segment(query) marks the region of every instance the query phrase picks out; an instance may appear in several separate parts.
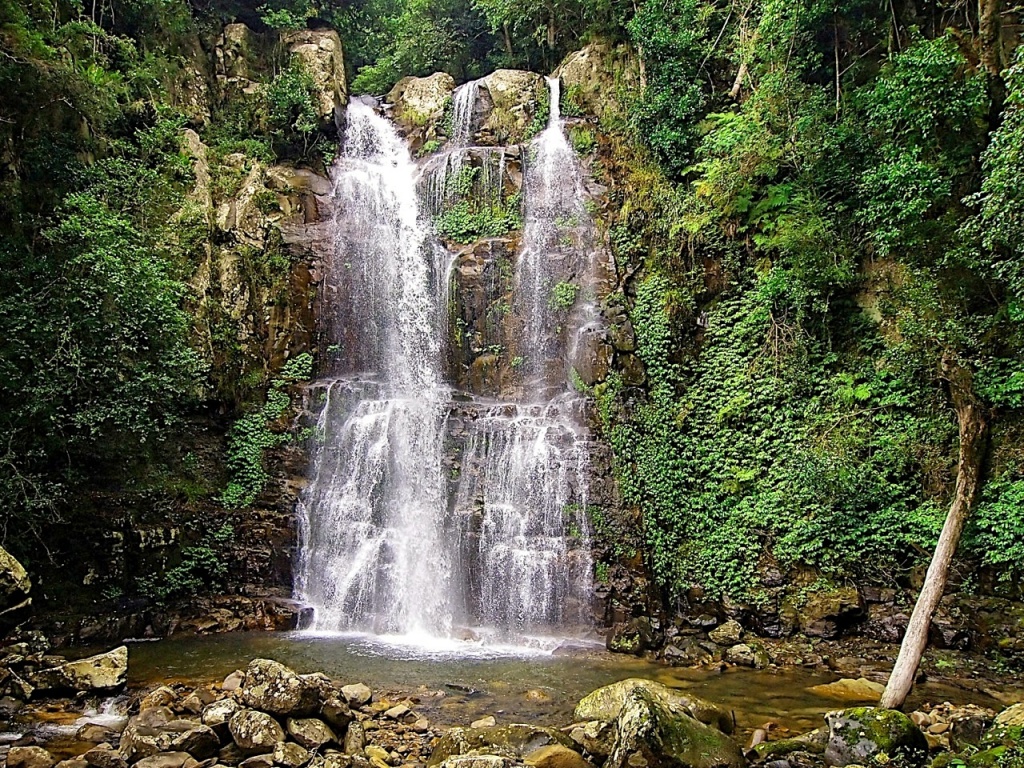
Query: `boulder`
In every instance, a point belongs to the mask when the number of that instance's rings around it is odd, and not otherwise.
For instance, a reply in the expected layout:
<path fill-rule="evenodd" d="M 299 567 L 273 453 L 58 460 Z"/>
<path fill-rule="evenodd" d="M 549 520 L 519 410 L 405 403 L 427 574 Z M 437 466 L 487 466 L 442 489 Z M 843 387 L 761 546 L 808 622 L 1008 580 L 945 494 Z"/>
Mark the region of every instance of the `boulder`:
<path fill-rule="evenodd" d="M 595 42 L 566 56 L 553 75 L 561 79 L 563 87 L 563 112 L 567 113 L 574 107 L 588 114 L 610 121 L 623 120 L 625 109 L 618 99 L 618 94 L 633 92 L 639 89 L 641 80 L 637 58 L 628 45 L 622 44 L 612 46 L 606 42 Z"/>
<path fill-rule="evenodd" d="M 38 690 L 43 691 L 63 690 L 93 692 L 110 691 L 121 687 L 126 683 L 128 664 L 128 650 L 126 646 L 121 646 L 108 652 L 83 659 L 69 662 L 33 673 L 29 682 Z"/>
<path fill-rule="evenodd" d="M 854 701 L 878 701 L 884 689 L 884 685 L 862 678 L 855 679 L 843 678 L 832 683 L 813 686 L 808 689 L 813 694 L 830 698 Z"/>
<path fill-rule="evenodd" d="M 871 707 L 861 707 L 831 712 L 825 716 L 829 731 L 825 755 L 825 764 L 838 767 L 899 759 L 906 765 L 920 765 L 928 754 L 928 746 L 923 734 L 908 716 L 898 711 Z"/>
<path fill-rule="evenodd" d="M 171 688 L 165 685 L 161 685 L 142 698 L 139 704 L 139 710 L 141 711 L 155 707 L 168 707 L 178 699 L 178 694 Z"/>
<path fill-rule="evenodd" d="M 614 745 L 616 733 L 614 726 L 610 723 L 602 721 L 592 721 L 585 723 L 580 723 L 573 727 L 569 736 L 589 754 L 600 758 L 607 757 L 611 752 Z"/>
<path fill-rule="evenodd" d="M 325 698 L 326 681 L 321 675 L 300 675 L 279 662 L 267 659 L 254 659 L 248 666 L 244 682 L 240 690 L 240 701 L 247 706 L 260 711 L 278 715 L 295 716 L 309 715 L 318 712 Z"/>
<path fill-rule="evenodd" d="M 272 755 L 273 764 L 282 768 L 301 768 L 309 762 L 312 756 L 308 750 L 296 743 L 282 741 L 275 745 Z"/>
<path fill-rule="evenodd" d="M 357 755 L 362 754 L 365 744 L 365 732 L 361 723 L 357 721 L 353 721 L 349 725 L 345 734 L 343 746 L 343 750 L 346 754 L 353 755 Z"/>
<path fill-rule="evenodd" d="M 979 745 L 984 748 L 995 748 L 999 747 L 1014 748 L 1024 746 L 1024 703 L 1019 703 L 1006 708 L 996 715 L 992 725 L 985 732 Z"/>
<path fill-rule="evenodd" d="M 662 703 L 669 711 L 687 714 L 702 723 L 710 725 L 727 734 L 732 733 L 735 725 L 730 714 L 713 703 L 671 688 L 651 680 L 639 678 L 630 678 L 598 689 L 581 700 L 574 711 L 574 718 L 578 721 L 598 720 L 611 722 L 617 719 L 626 699 L 633 690 L 639 688 L 645 690 Z"/>
<path fill-rule="evenodd" d="M 142 759 L 135 764 L 137 768 L 197 768 L 199 762 L 192 757 L 189 753 L 181 751 L 174 751 L 156 754 Z"/>
<path fill-rule="evenodd" d="M 497 724 L 496 718 L 492 715 L 488 715 L 472 722 L 470 726 L 473 729 L 495 727 Z"/>
<path fill-rule="evenodd" d="M 347 685 L 342 687 L 341 692 L 348 704 L 357 707 L 370 703 L 372 699 L 372 690 L 364 684 L 360 683 Z"/>
<path fill-rule="evenodd" d="M 563 733 L 550 728 L 521 724 L 512 724 L 485 728 L 451 728 L 441 738 L 435 747 L 428 762 L 428 766 L 437 766 L 453 757 L 475 752 L 486 753 L 514 759 L 521 759 L 541 748 L 556 744 L 572 749 L 573 741 Z"/>
<path fill-rule="evenodd" d="M 277 721 L 266 713 L 247 709 L 236 712 L 229 721 L 229 729 L 234 742 L 244 751 L 260 753 L 266 753 L 272 751 L 276 744 L 285 740 L 285 732 Z"/>
<path fill-rule="evenodd" d="M 798 623 L 801 630 L 805 635 L 830 639 L 838 636 L 844 628 L 864 618 L 866 614 L 865 604 L 856 587 L 841 587 L 836 589 L 813 593 L 802 605 L 790 607 L 795 608 Z"/>
<path fill-rule="evenodd" d="M 83 757 L 79 756 L 59 761 L 54 768 L 88 768 L 89 765 Z"/>
<path fill-rule="evenodd" d="M 207 705 L 201 712 L 201 722 L 215 731 L 222 740 L 227 740 L 229 732 L 228 725 L 232 716 L 241 709 L 241 705 L 233 699 L 226 698 Z"/>
<path fill-rule="evenodd" d="M 708 634 L 710 639 L 718 645 L 727 646 L 733 646 L 739 643 L 743 635 L 743 627 L 736 620 L 730 620 L 711 630 Z"/>
<path fill-rule="evenodd" d="M 299 744 L 306 749 L 316 750 L 328 743 L 337 743 L 337 737 L 330 727 L 321 720 L 314 718 L 289 718 L 286 724 L 287 733 Z"/>
<path fill-rule="evenodd" d="M 474 755 L 456 756 L 448 759 L 441 764 L 442 768 L 511 768 L 515 763 L 513 759 L 495 755 L 482 754 Z"/>
<path fill-rule="evenodd" d="M 343 733 L 353 719 L 352 713 L 347 703 L 339 698 L 333 697 L 325 701 L 320 710 L 320 715 L 324 721 L 339 733 Z"/>
<path fill-rule="evenodd" d="M 455 88 L 455 82 L 450 74 L 439 72 L 427 77 L 406 77 L 399 80 L 386 97 L 388 103 L 394 105 L 394 118 L 406 126 L 422 125 L 431 120 L 440 120 Z"/>
<path fill-rule="evenodd" d="M 283 33 L 280 40 L 286 45 L 294 60 L 298 60 L 313 80 L 319 115 L 322 119 L 341 124 L 341 114 L 347 101 L 347 91 L 342 44 L 337 32 L 332 30 L 312 30 L 306 29 Z"/>
<path fill-rule="evenodd" d="M 527 133 L 537 112 L 540 100 L 547 97 L 547 85 L 541 76 L 532 72 L 521 70 L 500 69 L 491 73 L 481 81 L 481 85 L 487 92 L 493 105 L 483 127 L 485 133 L 493 135 L 498 143 L 507 145 L 519 143 L 528 138 Z"/>
<path fill-rule="evenodd" d="M 701 723 L 681 708 L 673 709 L 661 698 L 644 687 L 632 687 L 626 695 L 616 721 L 617 736 L 611 753 L 604 764 L 606 768 L 630 768 L 644 765 L 648 768 L 742 768 L 746 763 L 739 745 L 719 730 Z"/>
<path fill-rule="evenodd" d="M 86 751 L 82 756 L 86 763 L 93 768 L 127 768 L 128 764 L 127 760 L 116 750 L 108 743 L 98 744 L 95 748 Z"/>
<path fill-rule="evenodd" d="M 78 741 L 97 744 L 115 741 L 118 735 L 117 731 L 105 725 L 94 723 L 86 723 L 77 730 L 75 736 Z"/>
<path fill-rule="evenodd" d="M 7 755 L 7 768 L 52 768 L 56 762 L 55 758 L 46 750 L 37 746 L 11 747 Z"/>
<path fill-rule="evenodd" d="M 643 617 L 614 625 L 609 632 L 606 641 L 606 647 L 611 652 L 637 655 L 641 655 L 646 650 L 652 647 L 654 643 L 653 633 L 649 619 Z"/>
<path fill-rule="evenodd" d="M 592 764 L 576 751 L 565 747 L 559 744 L 553 744 L 536 750 L 525 757 L 523 762 L 537 768 L 593 768 Z"/>
<path fill-rule="evenodd" d="M 120 753 L 130 764 L 161 752 L 186 752 L 198 760 L 204 760 L 217 754 L 220 745 L 218 737 L 211 728 L 191 720 L 175 719 L 170 710 L 164 707 L 153 707 L 130 719 L 121 737 L 119 748 Z"/>
<path fill-rule="evenodd" d="M 274 764 L 273 753 L 253 756 L 243 761 L 239 764 L 239 768 L 273 768 Z"/>
<path fill-rule="evenodd" d="M 18 560 L 6 550 L 0 546 L 0 628 L 9 628 L 22 620 L 31 604 L 31 582 L 26 570 Z"/>

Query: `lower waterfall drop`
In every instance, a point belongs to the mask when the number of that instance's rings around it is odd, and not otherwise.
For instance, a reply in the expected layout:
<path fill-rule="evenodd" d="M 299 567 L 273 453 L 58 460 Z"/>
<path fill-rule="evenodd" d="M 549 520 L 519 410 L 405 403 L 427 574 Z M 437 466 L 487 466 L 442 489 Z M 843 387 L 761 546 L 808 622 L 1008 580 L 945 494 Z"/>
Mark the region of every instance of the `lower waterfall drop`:
<path fill-rule="evenodd" d="M 446 495 L 442 464 L 447 392 L 441 381 L 442 304 L 448 258 L 430 236 L 429 226 L 422 220 L 414 188 L 415 170 L 406 145 L 393 126 L 370 107 L 354 100 L 349 107 L 343 153 L 332 170 L 336 211 L 332 229 L 334 248 L 329 268 L 336 283 L 338 314 L 328 331 L 342 356 L 338 378 L 325 384 L 325 401 L 316 431 L 322 442 L 314 458 L 312 480 L 300 503 L 300 546 L 297 593 L 315 609 L 313 630 L 353 630 L 434 636 L 449 634 L 459 600 L 452 571 L 455 548 L 444 530 Z"/>

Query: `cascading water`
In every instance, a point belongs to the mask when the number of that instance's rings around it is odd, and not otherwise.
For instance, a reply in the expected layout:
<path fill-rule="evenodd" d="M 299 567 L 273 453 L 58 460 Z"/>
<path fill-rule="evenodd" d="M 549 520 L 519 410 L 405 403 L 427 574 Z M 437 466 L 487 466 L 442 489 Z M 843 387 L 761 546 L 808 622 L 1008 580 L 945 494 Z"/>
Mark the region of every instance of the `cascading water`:
<path fill-rule="evenodd" d="M 298 596 L 316 609 L 312 628 L 442 636 L 471 633 L 519 643 L 528 635 L 551 635 L 588 627 L 592 576 L 587 508 L 590 440 L 584 415 L 585 403 L 567 384 L 570 355 L 587 301 L 580 301 L 556 319 L 550 296 L 561 280 L 583 285 L 594 232 L 585 208 L 581 168 L 565 137 L 559 116 L 557 80 L 550 80 L 552 111 L 547 129 L 532 143 L 524 171 L 525 218 L 514 293 L 522 331 L 516 343 L 544 383 L 519 402 L 480 401 L 463 395 L 454 399 L 442 375 L 449 255 L 433 238 L 425 219 L 451 205 L 449 180 L 472 158 L 475 178 L 472 194 L 501 202 L 506 178 L 506 148 L 471 148 L 478 83 L 465 84 L 455 92 L 453 136 L 449 148 L 416 166 L 393 126 L 360 102 L 350 106 L 343 154 L 332 171 L 335 184 L 334 255 L 330 268 L 339 315 L 327 330 L 345 363 L 322 388 L 324 401 L 317 429 L 322 444 L 315 457 L 312 480 L 302 499 Z"/>
<path fill-rule="evenodd" d="M 530 146 L 527 155 L 524 186 L 525 198 L 525 221 L 517 274 L 518 298 L 525 325 L 521 341 L 527 369 L 538 378 L 533 391 L 545 392 L 564 387 L 566 350 L 558 348 L 559 337 L 566 336 L 563 319 L 557 314 L 571 306 L 586 305 L 588 296 L 583 295 L 584 302 L 576 302 L 577 293 L 593 292 L 590 283 L 590 255 L 595 236 L 592 220 L 584 204 L 585 192 L 578 160 L 564 133 L 560 116 L 560 84 L 558 79 L 549 77 L 550 115 L 546 128 Z"/>
<path fill-rule="evenodd" d="M 436 247 L 420 214 L 414 184 L 416 171 L 405 144 L 392 126 L 363 103 L 350 104 L 343 153 L 333 169 L 335 210 L 333 233 L 337 260 L 330 266 L 349 294 L 338 325 L 353 333 L 340 345 L 349 370 L 326 388 L 326 400 L 317 429 L 322 445 L 315 458 L 313 480 L 303 498 L 298 593 L 316 608 L 313 629 L 366 629 L 381 633 L 445 634 L 451 629 L 455 601 L 450 538 L 444 533 L 445 483 L 442 474 L 444 424 L 448 394 L 441 384 L 440 321 L 447 264 L 444 252 Z M 364 370 L 350 370 L 353 360 Z"/>

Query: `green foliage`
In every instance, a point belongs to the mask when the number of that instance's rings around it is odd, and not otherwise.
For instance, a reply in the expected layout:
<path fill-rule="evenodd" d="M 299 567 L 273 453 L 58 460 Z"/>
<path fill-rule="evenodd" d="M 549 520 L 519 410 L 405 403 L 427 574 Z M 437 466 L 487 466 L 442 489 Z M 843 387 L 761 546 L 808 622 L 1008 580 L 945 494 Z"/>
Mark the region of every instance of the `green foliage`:
<path fill-rule="evenodd" d="M 478 182 L 481 168 L 468 166 L 461 169 L 459 173 L 449 178 L 446 183 L 445 208 L 434 220 L 435 231 L 441 237 L 453 243 L 468 243 L 484 237 L 498 237 L 522 227 L 520 195 L 506 196 L 503 188 L 485 189 Z"/>
<path fill-rule="evenodd" d="M 290 441 L 292 437 L 288 431 L 283 431 L 279 422 L 291 408 L 291 398 L 284 388 L 290 385 L 307 381 L 313 376 L 313 357 L 308 353 L 301 353 L 288 361 L 274 380 L 266 395 L 266 401 L 261 407 L 241 417 L 231 426 L 226 462 L 231 478 L 221 497 L 221 502 L 225 507 L 234 508 L 251 505 L 263 490 L 270 478 L 266 465 L 266 452 Z"/>
<path fill-rule="evenodd" d="M 576 153 L 583 156 L 589 155 L 593 153 L 597 144 L 595 133 L 590 129 L 578 126 L 575 126 L 569 130 L 569 137 L 570 143 Z"/>
<path fill-rule="evenodd" d="M 141 577 L 136 581 L 139 591 L 161 604 L 177 599 L 188 598 L 222 588 L 229 569 L 228 547 L 235 532 L 231 525 L 226 524 L 204 535 L 198 543 L 182 549 L 180 563 L 161 574 Z"/>
<path fill-rule="evenodd" d="M 568 311 L 575 304 L 577 296 L 579 292 L 579 285 L 571 282 L 559 282 L 552 287 L 548 302 L 550 308 L 557 311 Z"/>

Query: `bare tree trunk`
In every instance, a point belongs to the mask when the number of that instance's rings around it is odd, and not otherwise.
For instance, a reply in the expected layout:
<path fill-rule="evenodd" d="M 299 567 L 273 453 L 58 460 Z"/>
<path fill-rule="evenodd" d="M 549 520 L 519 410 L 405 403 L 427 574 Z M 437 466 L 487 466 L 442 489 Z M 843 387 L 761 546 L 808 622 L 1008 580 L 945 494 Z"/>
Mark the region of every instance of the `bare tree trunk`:
<path fill-rule="evenodd" d="M 514 57 L 512 43 L 510 35 L 509 25 L 506 21 L 502 26 L 503 38 L 510 64 Z"/>
<path fill-rule="evenodd" d="M 729 94 L 731 99 L 736 100 L 740 96 L 743 81 L 747 75 L 748 69 L 746 61 L 742 61 Z"/>
<path fill-rule="evenodd" d="M 951 399 L 959 422 L 959 456 L 955 494 L 925 578 L 924 584 L 912 614 L 894 667 L 880 701 L 880 707 L 901 709 L 911 689 L 926 645 L 932 616 L 944 592 L 951 563 L 967 518 L 976 501 L 981 485 L 981 475 L 987 444 L 987 415 L 974 393 L 972 373 L 950 357 L 945 355 L 941 363 L 943 376 L 949 384 Z"/>
<path fill-rule="evenodd" d="M 1005 66 L 1002 43 L 1001 22 L 1002 0 L 979 0 L 978 5 L 979 29 L 978 33 L 979 45 L 979 57 L 982 64 L 992 77 L 999 79 Z"/>

